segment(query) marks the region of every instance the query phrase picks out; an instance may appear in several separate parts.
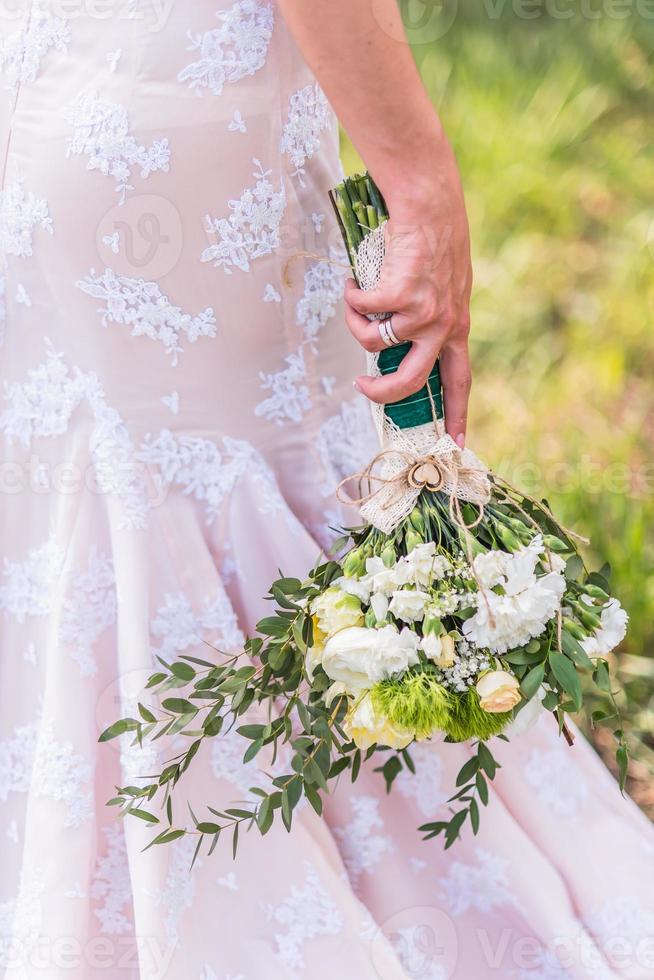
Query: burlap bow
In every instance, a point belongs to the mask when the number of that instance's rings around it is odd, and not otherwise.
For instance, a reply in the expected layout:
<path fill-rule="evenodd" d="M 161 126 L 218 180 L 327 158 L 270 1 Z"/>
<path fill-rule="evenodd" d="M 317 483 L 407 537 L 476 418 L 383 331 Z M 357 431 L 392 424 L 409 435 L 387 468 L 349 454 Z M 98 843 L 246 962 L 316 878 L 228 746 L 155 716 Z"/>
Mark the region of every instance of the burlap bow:
<path fill-rule="evenodd" d="M 362 516 L 382 532 L 390 533 L 411 513 L 423 488 L 442 492 L 450 498 L 451 510 L 457 523 L 463 523 L 457 501 L 476 503 L 480 508 L 480 519 L 491 495 L 491 486 L 487 469 L 473 451 L 466 449 L 461 450 L 449 435 L 443 434 L 426 449 L 411 449 L 406 445 L 389 447 L 379 452 L 364 471 L 344 481 L 339 489 L 351 480 L 357 480 L 360 488 L 360 498 L 348 502 L 360 505 Z M 379 473 L 374 472 L 380 463 L 382 468 Z M 374 483 L 381 484 L 373 489 Z M 361 492 L 367 485 L 367 492 Z"/>

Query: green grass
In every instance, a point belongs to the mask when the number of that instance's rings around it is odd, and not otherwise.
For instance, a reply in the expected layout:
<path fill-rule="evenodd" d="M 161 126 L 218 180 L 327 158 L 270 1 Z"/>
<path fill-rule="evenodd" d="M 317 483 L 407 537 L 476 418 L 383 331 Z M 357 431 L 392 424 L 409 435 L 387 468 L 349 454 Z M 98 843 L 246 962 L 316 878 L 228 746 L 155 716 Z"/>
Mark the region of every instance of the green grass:
<path fill-rule="evenodd" d="M 470 441 L 491 466 L 515 483 L 547 496 L 563 520 L 592 538 L 587 558 L 595 567 L 607 559 L 613 568 L 613 586 L 631 616 L 629 634 L 618 659 L 627 725 L 637 761 L 654 763 L 654 672 L 651 655 L 654 643 L 654 346 L 651 335 L 654 304 L 654 200 L 652 196 L 654 92 L 654 23 L 634 14 L 625 19 L 519 19 L 506 3 L 504 16 L 495 20 L 484 12 L 494 6 L 482 3 L 459 13 L 449 31 L 439 40 L 413 44 L 417 62 L 457 153 L 464 181 L 471 224 L 475 273 L 472 346 L 474 369 Z M 637 763 L 631 789 L 644 806 L 654 805 L 654 796 Z M 344 145 L 346 168 L 352 171 L 361 164 L 351 147 Z"/>

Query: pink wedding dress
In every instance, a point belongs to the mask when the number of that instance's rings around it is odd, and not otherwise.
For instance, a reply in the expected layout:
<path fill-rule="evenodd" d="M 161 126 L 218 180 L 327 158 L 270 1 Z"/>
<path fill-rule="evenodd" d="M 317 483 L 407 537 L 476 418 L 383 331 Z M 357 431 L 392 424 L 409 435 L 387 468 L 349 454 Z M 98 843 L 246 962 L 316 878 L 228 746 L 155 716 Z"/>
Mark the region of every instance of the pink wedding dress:
<path fill-rule="evenodd" d="M 389 797 L 372 766 L 354 786 L 343 780 L 329 801 L 325 821 L 305 807 L 292 828 L 244 838 L 235 864 L 227 841 L 188 872 L 193 839 L 141 852 L 152 832 L 138 820 L 119 821 L 105 803 L 116 785 L 136 782 L 163 762 L 159 746 L 97 745 L 99 731 L 133 706 L 156 657 L 207 652 L 202 640 L 234 650 L 267 607 L 262 598 L 278 568 L 301 576 L 330 537 L 330 526 L 349 520 L 332 495 L 337 481 L 367 460 L 375 446 L 367 404 L 350 387 L 363 356 L 349 338 L 342 319 L 343 258 L 326 191 L 340 175 L 336 121 L 272 4 L 266 0 L 69 2 L 64 4 L 23 0 L 0 17 L 0 138 L 3 166 L 0 200 L 1 463 L 0 526 L 0 975 L 7 980 L 319 980 L 330 977 L 436 980 L 643 978 L 654 976 L 654 833 L 580 737 L 570 751 L 548 717 L 533 733 L 497 751 L 503 763 L 478 837 L 469 836 L 445 854 L 439 841 L 423 843 L 415 828 L 440 814 L 468 748 L 419 746 L 413 753 L 419 774 L 401 776 Z M 242 800 L 264 775 L 244 764 L 238 735 L 216 739 L 193 763 L 186 790 L 197 806 Z"/>

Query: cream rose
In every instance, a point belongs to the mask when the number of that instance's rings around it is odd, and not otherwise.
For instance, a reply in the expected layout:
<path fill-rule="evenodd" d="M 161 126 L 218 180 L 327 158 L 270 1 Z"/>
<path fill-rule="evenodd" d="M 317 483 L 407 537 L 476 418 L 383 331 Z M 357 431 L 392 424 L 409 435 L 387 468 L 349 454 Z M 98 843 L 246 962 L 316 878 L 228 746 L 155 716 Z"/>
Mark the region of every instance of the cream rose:
<path fill-rule="evenodd" d="M 373 705 L 370 693 L 366 692 L 351 707 L 343 723 L 344 730 L 349 738 L 361 749 L 366 750 L 374 744 L 384 745 L 394 749 L 402 749 L 409 745 L 414 738 L 413 733 L 394 724 L 382 713 L 376 711 Z"/>
<path fill-rule="evenodd" d="M 420 646 L 428 658 L 434 661 L 436 665 L 443 669 L 453 666 L 455 659 L 455 643 L 454 638 L 446 634 L 442 636 L 432 634 L 428 634 L 421 639 Z"/>
<path fill-rule="evenodd" d="M 509 711 L 518 704 L 521 699 L 519 688 L 519 683 L 515 676 L 504 670 L 494 670 L 483 674 L 479 679 L 476 685 L 476 690 L 479 695 L 481 708 L 490 713 L 500 713 Z"/>
<path fill-rule="evenodd" d="M 330 636 L 338 631 L 350 627 L 363 626 L 364 616 L 359 599 L 337 588 L 328 589 L 314 600 L 312 608 L 316 624 L 323 634 Z"/>

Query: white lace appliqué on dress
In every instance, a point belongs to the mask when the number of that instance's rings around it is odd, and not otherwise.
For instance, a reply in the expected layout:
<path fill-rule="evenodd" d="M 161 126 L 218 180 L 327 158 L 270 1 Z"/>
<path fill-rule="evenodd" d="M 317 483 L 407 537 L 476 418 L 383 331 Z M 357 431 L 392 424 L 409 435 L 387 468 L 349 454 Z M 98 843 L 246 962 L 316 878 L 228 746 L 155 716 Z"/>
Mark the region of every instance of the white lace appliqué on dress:
<path fill-rule="evenodd" d="M 303 382 L 306 376 L 306 367 L 303 347 L 301 345 L 297 351 L 288 355 L 285 359 L 287 366 L 284 370 L 268 374 L 260 372 L 262 390 L 270 390 L 270 396 L 259 403 L 255 408 L 255 415 L 283 425 L 286 421 L 300 422 L 312 404 L 308 388 Z"/>
<path fill-rule="evenodd" d="M 104 390 L 96 374 L 69 367 L 60 352 L 55 351 L 50 341 L 46 339 L 46 361 L 28 372 L 28 380 L 22 383 L 5 383 L 5 399 L 9 407 L 0 413 L 0 430 L 10 442 L 16 438 L 28 450 L 33 439 L 39 437 L 52 438 L 66 434 L 72 414 L 86 401 L 95 422 L 90 432 L 89 445 L 98 492 L 117 496 L 123 504 L 123 516 L 119 526 L 134 529 L 145 528 L 149 506 L 144 476 L 137 467 L 131 438 L 118 412 L 107 404 Z"/>
<path fill-rule="evenodd" d="M 645 906 L 641 900 L 629 895 L 616 895 L 607 898 L 599 905 L 584 915 L 584 925 L 595 938 L 600 948 L 610 952 L 612 946 L 619 957 L 626 951 L 632 956 L 641 944 L 647 944 L 651 952 L 654 942 L 654 901 Z"/>
<path fill-rule="evenodd" d="M 255 482 L 257 489 L 257 506 L 261 514 L 288 512 L 271 470 L 257 451 L 246 441 L 225 437 L 222 441 L 222 451 L 217 443 L 200 437 L 186 436 L 178 437 L 165 428 L 155 437 L 148 434 L 137 455 L 138 459 L 158 471 L 156 478 L 162 489 L 175 485 L 205 504 L 207 524 L 212 524 L 220 512 L 223 502 L 236 486 L 237 481 L 246 475 Z M 297 524 L 294 520 L 288 525 L 297 531 Z"/>
<path fill-rule="evenodd" d="M 442 761 L 433 745 L 422 745 L 416 744 L 411 747 L 410 754 L 415 764 L 416 770 L 415 776 L 404 767 L 396 778 L 394 787 L 403 797 L 414 800 L 421 813 L 426 817 L 434 817 L 438 810 L 447 800 L 451 794 L 451 789 L 447 786 L 444 776 L 444 767 Z"/>
<path fill-rule="evenodd" d="M 63 803 L 65 807 L 63 826 L 76 828 L 93 818 L 93 798 L 91 788 L 92 766 L 83 756 L 75 752 L 71 742 L 57 742 L 52 722 L 44 719 L 17 727 L 12 736 L 0 742 L 0 800 L 5 801 L 10 792 L 33 792 L 36 797 L 46 797 Z M 50 816 L 54 821 L 56 812 L 53 808 Z"/>
<path fill-rule="evenodd" d="M 0 610 L 22 624 L 28 616 L 45 616 L 52 611 L 66 554 L 53 537 L 42 545 L 31 549 L 23 561 L 13 561 L 5 556 L 3 563 L 3 583 L 0 587 Z"/>
<path fill-rule="evenodd" d="M 310 862 L 305 861 L 305 882 L 303 886 L 292 886 L 289 897 L 277 905 L 267 907 L 268 918 L 284 929 L 274 934 L 279 958 L 290 973 L 289 980 L 296 977 L 296 971 L 304 969 L 303 947 L 310 940 L 321 935 L 337 936 L 343 928 L 343 919 L 340 911 L 327 892 L 316 869 Z"/>
<path fill-rule="evenodd" d="M 500 856 L 478 849 L 476 853 L 477 865 L 454 861 L 451 865 L 446 876 L 441 882 L 442 886 L 441 896 L 453 916 L 461 916 L 471 908 L 484 913 L 489 913 L 502 906 L 515 904 L 515 898 L 509 890 L 508 868 L 509 862 Z"/>
<path fill-rule="evenodd" d="M 384 825 L 379 812 L 379 802 L 375 797 L 361 796 L 352 796 L 351 807 L 355 818 L 344 827 L 334 828 L 334 834 L 351 882 L 356 887 L 363 872 L 373 874 L 382 857 L 393 850 L 393 840 L 387 835 L 374 833 L 375 830 L 382 830 Z"/>
<path fill-rule="evenodd" d="M 94 645 L 103 632 L 116 622 L 117 602 L 113 564 L 109 557 L 98 553 L 96 547 L 91 547 L 87 569 L 75 573 L 71 579 L 68 595 L 63 605 L 59 637 L 62 644 L 79 667 L 81 676 L 86 677 L 98 673 L 93 651 Z"/>
<path fill-rule="evenodd" d="M 556 818 L 567 820 L 576 820 L 585 809 L 589 800 L 588 786 L 576 764 L 571 758 L 568 747 L 562 743 L 547 751 L 536 747 L 531 750 L 523 767 L 526 782 L 532 787 L 543 809 Z"/>
<path fill-rule="evenodd" d="M 214 643 L 224 652 L 233 653 L 240 651 L 243 647 L 245 639 L 227 595 L 221 586 L 214 595 L 206 598 L 203 607 L 197 612 L 193 610 L 191 603 L 187 596 L 181 592 L 176 595 L 166 595 L 164 603 L 160 606 L 151 622 L 150 629 L 153 637 L 161 642 L 156 651 L 157 655 L 168 660 L 187 650 L 203 646 L 203 641 L 208 633 L 217 634 L 217 638 Z"/>
<path fill-rule="evenodd" d="M 214 218 L 206 215 L 206 227 L 209 238 L 216 240 L 201 253 L 201 262 L 211 262 L 216 266 L 221 266 L 225 272 L 231 274 L 234 267 L 246 272 L 250 271 L 250 262 L 273 252 L 280 244 L 280 226 L 285 206 L 285 193 L 281 180 L 277 191 L 269 178 L 272 170 L 264 171 L 261 162 L 255 158 L 254 162 L 256 169 L 253 174 L 256 179 L 254 186 L 243 191 L 241 198 L 228 201 L 230 215 L 226 218 Z"/>
<path fill-rule="evenodd" d="M 171 356 L 173 366 L 177 366 L 179 355 L 184 349 L 179 341 L 184 337 L 189 343 L 194 343 L 201 337 L 216 337 L 216 323 L 213 309 L 209 307 L 197 315 L 186 313 L 172 303 L 168 297 L 162 293 L 157 283 L 118 275 L 108 267 L 102 275 L 96 275 L 94 268 L 85 279 L 77 282 L 77 287 L 90 296 L 103 301 L 105 305 L 98 310 L 101 315 L 103 327 L 113 323 L 131 327 L 131 335 L 135 337 L 144 336 L 161 343 L 166 353 Z"/>
<path fill-rule="evenodd" d="M 25 191 L 23 180 L 16 180 L 0 191 L 0 254 L 7 256 L 28 257 L 33 254 L 33 233 L 35 228 L 39 227 L 53 235 L 53 226 L 46 201 L 36 197 L 32 191 Z"/>
<path fill-rule="evenodd" d="M 106 850 L 98 856 L 90 888 L 91 898 L 95 901 L 94 913 L 100 924 L 100 932 L 105 935 L 119 935 L 129 933 L 133 927 L 131 912 L 131 884 L 123 825 L 117 822 L 102 828 Z"/>
<path fill-rule="evenodd" d="M 372 420 L 369 404 L 364 398 L 360 396 L 347 402 L 343 402 L 338 413 L 330 417 L 321 425 L 316 442 L 316 447 L 327 477 L 320 488 L 324 496 L 330 496 L 340 481 L 360 471 L 379 450 L 379 444 Z"/>
<path fill-rule="evenodd" d="M 317 337 L 330 318 L 335 315 L 338 302 L 343 293 L 343 272 L 338 266 L 324 260 L 312 265 L 305 274 L 303 295 L 296 304 L 296 323 L 303 328 L 304 339 L 296 351 L 288 354 L 285 360 L 287 367 L 276 373 L 260 372 L 261 388 L 272 393 L 255 407 L 255 414 L 281 426 L 288 422 L 299 423 L 313 407 L 309 389 L 304 382 L 307 376 L 305 347 L 313 354 L 317 353 Z M 266 291 L 264 301 L 275 300 L 279 294 L 268 284 L 271 294 Z"/>
<path fill-rule="evenodd" d="M 263 67 L 272 33 L 274 20 L 272 4 L 266 0 L 240 0 L 230 8 L 216 13 L 219 23 L 219 27 L 200 33 L 187 32 L 190 40 L 189 50 L 197 53 L 197 59 L 179 72 L 177 81 L 185 83 L 201 97 L 206 89 L 216 96 L 221 95 L 225 84 L 238 82 L 241 78 L 253 75 Z"/>
<path fill-rule="evenodd" d="M 314 83 L 306 86 L 294 93 L 290 99 L 287 121 L 284 126 L 281 142 L 281 152 L 289 156 L 293 169 L 292 176 L 297 176 L 304 187 L 304 164 L 320 147 L 320 134 L 332 121 L 333 117 L 328 102 L 318 84 Z"/>
<path fill-rule="evenodd" d="M 32 84 L 36 80 L 43 58 L 52 50 L 66 52 L 71 39 L 70 25 L 65 17 L 56 15 L 46 9 L 41 9 L 36 2 L 30 10 L 30 4 L 20 26 L 0 43 L 0 70 L 6 77 L 10 86 L 14 87 L 20 84 Z M 11 7 L 8 13 L 5 9 L 4 16 L 11 15 Z"/>
<path fill-rule="evenodd" d="M 125 201 L 127 192 L 134 189 L 130 181 L 133 168 L 138 166 L 142 180 L 157 171 L 168 171 L 170 159 L 169 141 L 165 138 L 151 142 L 149 147 L 139 144 L 130 130 L 130 123 L 127 111 L 123 106 L 100 99 L 95 91 L 81 93 L 73 104 L 64 111 L 65 118 L 72 125 L 74 132 L 68 143 L 68 156 L 85 154 L 88 158 L 87 170 L 99 170 L 103 175 L 114 177 L 121 204 Z"/>
<path fill-rule="evenodd" d="M 41 897 L 45 889 L 45 883 L 42 873 L 22 871 L 16 896 L 0 904 L 0 965 L 4 967 L 11 963 L 17 968 L 11 970 L 12 980 L 29 980 L 28 973 L 25 967 L 37 956 L 42 929 L 42 910 Z"/>

